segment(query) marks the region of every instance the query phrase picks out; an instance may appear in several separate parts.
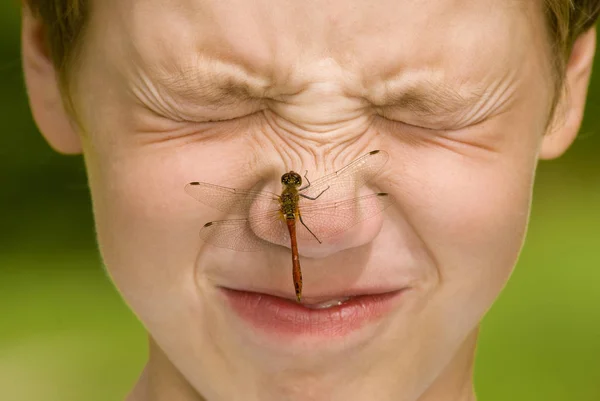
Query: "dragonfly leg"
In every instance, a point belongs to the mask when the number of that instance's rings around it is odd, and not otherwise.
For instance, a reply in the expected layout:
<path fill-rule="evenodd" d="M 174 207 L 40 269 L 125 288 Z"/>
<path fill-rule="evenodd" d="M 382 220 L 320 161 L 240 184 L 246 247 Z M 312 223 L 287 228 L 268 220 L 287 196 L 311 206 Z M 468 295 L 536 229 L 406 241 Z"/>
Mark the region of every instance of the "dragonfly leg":
<path fill-rule="evenodd" d="M 298 189 L 300 191 L 304 190 L 310 187 L 311 184 L 307 176 L 308 172 L 306 169 L 304 177 L 307 183 L 308 184 Z"/>
<path fill-rule="evenodd" d="M 304 222 L 300 213 L 299 212 L 299 217 L 300 221 L 304 227 L 308 230 L 315 239 L 321 244 L 322 242 L 310 229 Z"/>
<path fill-rule="evenodd" d="M 315 200 L 319 198 L 328 188 L 329 190 L 329 186 L 322 191 L 316 196 L 315 197 L 311 197 L 307 195 L 299 193 L 299 195 L 307 199 L 311 200 Z M 298 191 L 302 191 L 310 187 L 312 185 L 311 184 L 307 176 L 308 170 L 306 170 L 304 177 L 308 184 L 305 186 L 298 189 Z"/>
<path fill-rule="evenodd" d="M 315 197 L 311 197 L 307 195 L 300 193 L 298 194 L 302 197 L 311 200 L 315 200 L 319 198 L 322 194 L 330 188 L 330 186 L 329 186 L 322 191 L 316 196 Z"/>

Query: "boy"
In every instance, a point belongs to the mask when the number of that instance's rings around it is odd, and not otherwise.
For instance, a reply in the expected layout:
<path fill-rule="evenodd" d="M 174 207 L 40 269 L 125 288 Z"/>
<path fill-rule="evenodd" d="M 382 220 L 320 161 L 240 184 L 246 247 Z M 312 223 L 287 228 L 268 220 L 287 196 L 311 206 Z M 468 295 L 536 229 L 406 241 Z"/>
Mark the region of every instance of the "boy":
<path fill-rule="evenodd" d="M 354 2 L 228 2 L 189 0 L 51 1 L 31 0 L 23 18 L 24 69 L 34 118 L 50 144 L 63 153 L 83 152 L 89 176 L 99 244 L 106 267 L 118 289 L 149 331 L 151 350 L 148 365 L 128 399 L 134 401 L 165 400 L 335 400 L 474 401 L 471 374 L 478 324 L 511 274 L 525 235 L 536 161 L 556 157 L 571 145 L 581 122 L 595 47 L 596 1 L 579 1 L 572 16 L 567 0 L 519 2 L 484 0 L 458 3 L 450 0 Z M 360 176 L 348 176 L 349 197 L 382 192 L 394 200 L 384 211 L 321 243 L 300 238 L 298 246 L 304 280 L 302 304 L 297 304 L 290 278 L 290 249 L 270 237 L 257 235 L 265 250 L 246 254 L 198 240 L 198 230 L 208 221 L 230 219 L 230 214 L 195 202 L 182 190 L 187 183 L 199 181 L 228 187 L 278 191 L 274 172 L 309 171 L 308 179 L 334 171 L 375 150 L 390 156 L 359 190 Z M 260 234 L 250 219 L 245 234 Z"/>

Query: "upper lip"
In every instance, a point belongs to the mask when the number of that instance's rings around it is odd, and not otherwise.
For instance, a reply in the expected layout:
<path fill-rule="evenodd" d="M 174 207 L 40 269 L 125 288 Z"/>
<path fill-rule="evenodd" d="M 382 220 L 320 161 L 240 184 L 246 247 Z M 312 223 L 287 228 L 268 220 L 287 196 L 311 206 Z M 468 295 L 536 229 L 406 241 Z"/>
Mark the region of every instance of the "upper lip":
<path fill-rule="evenodd" d="M 407 286 L 403 287 L 389 288 L 369 288 L 359 289 L 361 288 L 333 291 L 324 294 L 306 295 L 302 295 L 302 303 L 309 304 L 317 304 L 332 300 L 359 297 L 357 296 L 377 295 L 398 292 L 409 287 Z M 281 298 L 296 302 L 296 296 L 294 293 L 270 289 L 243 289 L 239 288 L 223 287 L 224 289 L 243 292 L 247 292 L 272 296 Z"/>

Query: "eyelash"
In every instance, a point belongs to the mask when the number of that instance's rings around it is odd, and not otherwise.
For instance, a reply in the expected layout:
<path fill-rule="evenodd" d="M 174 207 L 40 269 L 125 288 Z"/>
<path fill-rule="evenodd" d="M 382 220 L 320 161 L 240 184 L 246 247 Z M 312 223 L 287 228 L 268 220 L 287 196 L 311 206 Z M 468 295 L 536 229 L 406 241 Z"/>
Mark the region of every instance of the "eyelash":
<path fill-rule="evenodd" d="M 422 133 L 434 133 L 438 135 L 457 131 L 464 128 L 451 129 L 447 128 L 435 128 L 413 124 L 398 120 L 391 119 L 380 114 L 376 115 L 390 125 L 396 126 L 404 131 L 411 131 L 413 130 Z M 258 110 L 248 114 L 230 118 L 208 120 L 197 120 L 199 121 L 188 120 L 182 121 L 193 124 L 218 124 L 236 122 L 255 116 L 264 112 L 264 110 Z"/>
<path fill-rule="evenodd" d="M 188 119 L 182 120 L 182 122 L 194 124 L 214 124 L 221 123 L 230 122 L 247 118 L 256 114 L 261 111 L 259 111 L 247 114 L 228 118 L 220 118 L 208 119 L 210 118 L 200 119 L 200 118 L 196 120 Z"/>
<path fill-rule="evenodd" d="M 402 121 L 391 119 L 382 115 L 378 116 L 388 123 L 390 123 L 394 125 L 401 125 L 404 129 L 408 128 L 409 129 L 413 129 L 422 131 L 433 132 L 443 132 L 452 131 L 448 129 L 439 129 L 423 126 L 413 124 Z"/>

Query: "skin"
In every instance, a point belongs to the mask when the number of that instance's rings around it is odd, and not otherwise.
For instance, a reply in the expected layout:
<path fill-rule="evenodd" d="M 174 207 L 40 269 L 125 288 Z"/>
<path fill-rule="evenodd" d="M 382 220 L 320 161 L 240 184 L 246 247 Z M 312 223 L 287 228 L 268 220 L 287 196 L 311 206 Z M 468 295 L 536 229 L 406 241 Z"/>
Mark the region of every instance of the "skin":
<path fill-rule="evenodd" d="M 434 0 L 430 1 L 291 1 L 94 0 L 92 17 L 73 80 L 73 98 L 82 125 L 76 126 L 63 108 L 54 69 L 44 45 L 42 23 L 25 10 L 23 20 L 23 54 L 25 74 L 35 120 L 50 144 L 63 153 L 83 152 L 89 175 L 99 243 L 106 267 L 119 291 L 150 332 L 150 359 L 128 401 L 197 400 L 323 400 L 466 401 L 475 399 L 471 375 L 479 322 L 509 278 L 521 248 L 526 229 L 537 160 L 560 156 L 572 142 L 580 126 L 595 46 L 594 30 L 579 37 L 569 61 L 557 113 L 551 114 L 554 84 L 542 11 L 535 2 Z M 288 251 L 239 255 L 198 244 L 197 230 L 207 221 L 225 217 L 185 196 L 182 186 L 193 180 L 245 188 L 258 184 L 277 192 L 279 175 L 285 171 L 308 171 L 317 178 L 374 149 L 385 149 L 391 156 L 384 170 L 370 185 L 395 197 L 396 203 L 370 225 L 381 225 L 381 230 L 351 230 L 334 243 L 318 249 L 299 243 L 304 279 L 304 296 L 316 296 L 332 288 L 346 289 L 357 282 L 398 281 L 412 271 L 411 292 L 367 340 L 350 349 L 332 341 L 308 347 L 292 341 L 285 349 L 258 341 L 247 327 L 237 324 L 217 294 L 216 285 L 244 288 L 278 288 L 292 294 Z"/>

